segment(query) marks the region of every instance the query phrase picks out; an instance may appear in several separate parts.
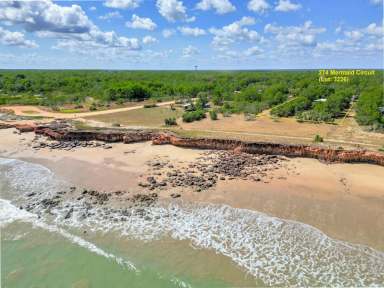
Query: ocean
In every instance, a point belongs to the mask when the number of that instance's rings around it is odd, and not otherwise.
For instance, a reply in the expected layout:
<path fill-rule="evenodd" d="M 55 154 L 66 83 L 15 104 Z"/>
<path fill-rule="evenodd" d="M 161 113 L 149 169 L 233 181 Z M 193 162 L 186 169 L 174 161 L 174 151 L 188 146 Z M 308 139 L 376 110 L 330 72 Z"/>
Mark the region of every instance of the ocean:
<path fill-rule="evenodd" d="M 64 200 L 48 211 L 39 205 L 30 205 L 34 200 L 36 204 L 43 199 L 52 198 L 73 185 L 62 180 L 44 166 L 13 159 L 0 158 L 0 181 L 1 269 L 1 287 L 254 287 L 277 286 L 384 286 L 384 253 L 363 245 L 349 243 L 330 238 L 320 230 L 303 223 L 278 218 L 258 212 L 218 204 L 177 202 L 161 203 L 145 208 L 116 209 L 108 206 L 91 206 L 83 201 Z"/>

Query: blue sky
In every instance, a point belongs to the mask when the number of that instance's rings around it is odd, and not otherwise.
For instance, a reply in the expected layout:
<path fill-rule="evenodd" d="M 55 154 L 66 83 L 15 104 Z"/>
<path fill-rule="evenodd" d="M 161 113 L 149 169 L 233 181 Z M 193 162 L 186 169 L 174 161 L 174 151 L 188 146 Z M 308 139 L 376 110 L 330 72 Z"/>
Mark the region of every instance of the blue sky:
<path fill-rule="evenodd" d="M 14 1 L 0 0 L 0 68 L 59 69 L 191 69 L 196 65 L 201 69 L 269 69 L 346 68 L 383 68 L 383 0 L 186 0 L 110 0 L 88 1 Z"/>

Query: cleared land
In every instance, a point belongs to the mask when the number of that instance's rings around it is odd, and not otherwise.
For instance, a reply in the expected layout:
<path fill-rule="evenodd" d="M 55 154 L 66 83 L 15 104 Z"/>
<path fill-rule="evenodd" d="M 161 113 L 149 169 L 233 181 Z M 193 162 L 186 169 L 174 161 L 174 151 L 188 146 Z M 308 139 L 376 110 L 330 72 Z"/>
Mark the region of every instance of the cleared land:
<path fill-rule="evenodd" d="M 155 107 L 153 108 L 142 108 L 124 112 L 112 113 L 101 115 L 86 117 L 86 120 L 92 120 L 111 124 L 112 123 L 118 123 L 125 126 L 153 127 L 158 128 L 164 126 L 164 119 L 173 117 L 177 118 L 181 116 L 182 112 L 181 110 L 173 110 L 168 107 Z"/>

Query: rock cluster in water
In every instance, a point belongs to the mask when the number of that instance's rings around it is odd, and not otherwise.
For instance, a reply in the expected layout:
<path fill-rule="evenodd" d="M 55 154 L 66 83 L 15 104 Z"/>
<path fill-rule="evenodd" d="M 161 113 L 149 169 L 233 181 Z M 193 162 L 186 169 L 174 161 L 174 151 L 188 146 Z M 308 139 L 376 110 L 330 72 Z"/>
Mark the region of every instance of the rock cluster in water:
<path fill-rule="evenodd" d="M 116 221 L 121 220 L 117 215 L 124 217 L 128 217 L 133 215 L 145 218 L 147 212 L 146 208 L 154 206 L 158 201 L 158 193 L 140 194 L 136 194 L 130 195 L 128 191 L 101 192 L 91 189 L 79 189 L 72 187 L 68 190 L 64 190 L 57 193 L 54 196 L 45 198 L 42 194 L 36 193 L 30 193 L 25 196 L 25 202 L 18 207 L 28 211 L 33 212 L 40 216 L 43 212 L 47 215 L 55 215 L 60 214 L 64 220 L 72 218 L 75 213 L 80 213 L 80 219 L 84 219 L 93 215 L 95 209 L 102 208 L 105 213 L 106 217 L 112 217 L 111 220 Z"/>

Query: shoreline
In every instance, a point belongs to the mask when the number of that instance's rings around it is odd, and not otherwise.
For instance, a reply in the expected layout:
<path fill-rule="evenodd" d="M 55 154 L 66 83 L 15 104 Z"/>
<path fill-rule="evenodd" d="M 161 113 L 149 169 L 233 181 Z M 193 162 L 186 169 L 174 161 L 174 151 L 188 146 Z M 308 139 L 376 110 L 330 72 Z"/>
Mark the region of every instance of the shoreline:
<path fill-rule="evenodd" d="M 384 209 L 384 184 L 381 180 L 384 176 L 384 170 L 381 166 L 366 164 L 326 164 L 314 159 L 304 158 L 290 158 L 275 169 L 269 169 L 270 164 L 266 162 L 266 176 L 261 177 L 261 182 L 237 177 L 225 176 L 223 181 L 219 176 L 214 186 L 199 192 L 182 185 L 181 187 L 155 187 L 154 190 L 138 185 L 149 177 L 159 178 L 159 182 L 170 172 L 179 169 L 184 176 L 190 169 L 189 165 L 199 163 L 203 166 L 211 160 L 201 160 L 205 153 L 210 152 L 216 156 L 217 151 L 207 150 L 187 149 L 169 145 L 152 145 L 150 141 L 129 144 L 113 143 L 111 150 L 100 147 L 78 147 L 69 151 L 56 149 L 51 151 L 48 147 L 36 150 L 31 147 L 35 137 L 33 133 L 14 134 L 14 129 L 0 130 L 0 137 L 5 140 L 0 143 L 0 156 L 24 160 L 46 166 L 60 177 L 79 187 L 85 187 L 105 192 L 118 190 L 129 191 L 130 195 L 137 193 L 146 194 L 156 192 L 161 200 L 173 201 L 171 194 L 179 194 L 183 201 L 223 204 L 236 208 L 248 209 L 281 218 L 308 224 L 319 229 L 331 237 L 349 242 L 364 244 L 384 252 L 384 221 L 382 213 Z M 153 161 L 168 164 L 153 170 Z M 162 176 L 155 175 L 160 172 Z M 172 164 L 174 168 L 168 168 Z"/>
<path fill-rule="evenodd" d="M 92 130 L 81 130 L 74 128 L 71 123 L 64 121 L 54 121 L 46 125 L 27 124 L 5 124 L 5 126 L 0 128 L 16 128 L 20 133 L 29 132 L 33 132 L 37 135 L 42 135 L 54 140 L 62 142 L 97 141 L 102 141 L 106 143 L 116 143 L 121 142 L 125 144 L 152 140 L 152 144 L 159 145 L 169 144 L 180 147 L 201 149 L 218 150 L 228 150 L 243 153 L 277 155 L 292 157 L 314 158 L 329 163 L 363 163 L 374 164 L 384 166 L 384 153 L 371 151 L 362 149 L 354 149 L 348 150 L 341 147 L 333 148 L 320 145 L 296 144 L 288 144 L 264 142 L 249 142 L 245 141 L 216 138 L 204 138 L 182 137 L 170 131 L 159 131 L 155 129 L 115 129 L 107 128 Z"/>

